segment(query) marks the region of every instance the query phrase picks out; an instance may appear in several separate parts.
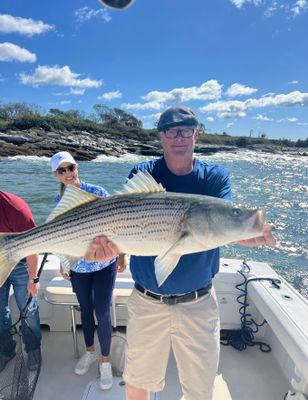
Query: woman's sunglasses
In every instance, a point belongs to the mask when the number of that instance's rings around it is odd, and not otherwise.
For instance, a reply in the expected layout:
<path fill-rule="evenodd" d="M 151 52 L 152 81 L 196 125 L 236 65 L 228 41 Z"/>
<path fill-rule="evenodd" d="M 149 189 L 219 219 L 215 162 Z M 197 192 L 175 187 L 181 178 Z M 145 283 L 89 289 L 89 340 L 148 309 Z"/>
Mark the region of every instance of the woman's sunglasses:
<path fill-rule="evenodd" d="M 61 167 L 57 169 L 56 168 L 56 173 L 60 175 L 64 175 L 67 172 L 71 172 L 75 171 L 76 167 L 77 167 L 76 164 L 72 164 L 67 167 L 65 168 L 63 167 Z"/>

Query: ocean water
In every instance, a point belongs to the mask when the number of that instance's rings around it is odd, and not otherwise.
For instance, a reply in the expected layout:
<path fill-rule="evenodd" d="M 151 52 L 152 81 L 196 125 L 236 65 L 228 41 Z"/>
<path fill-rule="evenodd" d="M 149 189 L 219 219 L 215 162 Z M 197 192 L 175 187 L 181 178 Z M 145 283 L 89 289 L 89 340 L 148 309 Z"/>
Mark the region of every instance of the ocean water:
<path fill-rule="evenodd" d="M 308 220 L 307 216 L 308 206 L 308 159 L 304 157 L 287 156 L 248 152 L 232 153 L 220 153 L 200 158 L 223 165 L 231 174 L 232 182 L 233 200 L 237 203 L 251 205 L 266 208 L 268 219 L 276 228 L 275 235 L 278 241 L 277 247 L 273 248 L 262 247 L 256 248 L 249 248 L 236 245 L 223 246 L 221 253 L 223 257 L 247 258 L 247 260 L 266 261 L 277 271 L 298 289 L 308 299 L 308 261 L 307 230 Z M 42 224 L 54 206 L 54 199 L 59 187 L 58 183 L 52 175 L 50 170 L 49 159 L 44 157 L 31 157 L 18 156 L 6 158 L 0 158 L 0 184 L 1 190 L 15 193 L 27 201 L 31 208 L 37 224 Z M 116 190 L 120 189 L 131 168 L 135 163 L 149 158 L 140 156 L 126 155 L 121 158 L 101 156 L 92 161 L 79 162 L 79 174 L 82 179 L 90 183 L 102 185 L 111 194 Z"/>

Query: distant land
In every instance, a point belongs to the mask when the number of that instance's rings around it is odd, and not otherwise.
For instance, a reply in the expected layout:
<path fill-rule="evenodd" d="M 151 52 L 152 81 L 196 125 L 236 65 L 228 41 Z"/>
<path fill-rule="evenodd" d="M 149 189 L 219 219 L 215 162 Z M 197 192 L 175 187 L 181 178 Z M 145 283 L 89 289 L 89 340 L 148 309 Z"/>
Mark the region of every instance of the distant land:
<path fill-rule="evenodd" d="M 136 117 L 120 109 L 113 109 L 101 104 L 93 105 L 94 114 L 87 118 L 80 110 L 62 111 L 58 109 L 51 109 L 47 114 L 43 114 L 38 107 L 19 103 L 5 105 L 0 106 L 0 156 L 4 157 L 20 155 L 31 156 L 52 156 L 55 152 L 66 150 L 70 152 L 79 160 L 93 160 L 99 155 L 115 156 L 119 157 L 125 153 L 129 153 L 148 156 L 156 156 L 162 154 L 156 129 L 142 129 L 142 123 Z M 202 123 L 199 127 L 200 133 L 196 147 L 196 153 L 211 154 L 221 151 L 235 152 L 249 150 L 260 152 L 308 156 L 308 139 L 295 142 L 287 139 L 273 140 L 269 139 L 264 135 L 260 137 L 240 136 L 231 136 L 226 133 L 220 134 L 207 134 Z"/>

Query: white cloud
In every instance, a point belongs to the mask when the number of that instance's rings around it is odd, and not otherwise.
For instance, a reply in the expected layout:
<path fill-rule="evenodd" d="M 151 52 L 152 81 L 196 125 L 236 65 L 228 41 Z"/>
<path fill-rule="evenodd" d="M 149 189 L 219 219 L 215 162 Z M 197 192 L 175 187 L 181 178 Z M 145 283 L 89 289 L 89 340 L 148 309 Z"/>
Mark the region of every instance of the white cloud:
<path fill-rule="evenodd" d="M 214 117 L 210 116 L 206 118 L 207 121 L 212 122 L 214 121 Z"/>
<path fill-rule="evenodd" d="M 231 123 L 229 123 L 227 124 L 227 128 L 229 128 L 235 125 L 234 124 L 232 121 Z"/>
<path fill-rule="evenodd" d="M 237 8 L 241 8 L 244 5 L 248 3 L 251 3 L 255 5 L 256 6 L 260 5 L 262 2 L 262 0 L 230 0 L 232 4 L 234 4 Z"/>
<path fill-rule="evenodd" d="M 269 18 L 269 17 L 273 16 L 280 7 L 284 8 L 283 7 L 283 6 L 277 3 L 279 2 L 272 0 L 272 3 L 268 6 L 267 7 L 264 13 L 265 17 Z"/>
<path fill-rule="evenodd" d="M 71 101 L 67 100 L 64 100 L 60 101 L 61 106 L 62 105 L 66 105 L 71 103 Z"/>
<path fill-rule="evenodd" d="M 55 96 L 69 96 L 73 95 L 78 96 L 84 95 L 85 91 L 85 89 L 75 88 L 71 88 L 70 87 L 69 92 L 57 92 L 52 94 Z"/>
<path fill-rule="evenodd" d="M 173 97 L 174 96 L 170 95 L 170 92 L 154 91 L 152 91 L 150 92 L 144 96 L 141 96 L 141 98 L 147 102 L 164 103 L 170 101 L 172 101 Z"/>
<path fill-rule="evenodd" d="M 293 85 L 299 84 L 299 81 L 297 80 L 293 80 L 288 83 L 290 84 L 295 84 Z"/>
<path fill-rule="evenodd" d="M 36 86 L 49 85 L 68 86 L 80 88 L 97 88 L 103 85 L 101 80 L 93 80 L 88 78 L 84 79 L 79 79 L 80 74 L 74 73 L 71 70 L 69 66 L 60 67 L 56 66 L 48 67 L 50 66 L 38 66 L 33 75 L 28 75 L 22 72 L 19 76 L 22 84 L 27 85 Z"/>
<path fill-rule="evenodd" d="M 245 102 L 237 101 L 233 100 L 235 101 L 220 101 L 206 105 L 207 106 L 200 107 L 200 111 L 204 112 L 208 112 L 217 113 L 217 115 L 221 118 L 222 118 L 245 117 L 247 108 L 245 104 Z"/>
<path fill-rule="evenodd" d="M 84 95 L 85 91 L 85 89 L 75 88 L 70 88 L 69 94 L 74 95 L 78 95 L 76 96 L 83 95 Z"/>
<path fill-rule="evenodd" d="M 4 14 L 0 14 L 0 32 L 5 33 L 16 33 L 30 37 L 35 35 L 39 35 L 54 29 L 53 25 L 46 24 L 41 21 L 36 21 L 32 19 L 28 19 L 19 17 L 15 17 L 10 15 Z"/>
<path fill-rule="evenodd" d="M 264 14 L 267 18 L 272 16 L 276 13 L 281 10 L 287 13 L 292 13 L 294 17 L 298 16 L 304 12 L 308 9 L 308 4 L 307 0 L 293 0 L 293 6 L 290 5 L 291 1 L 289 0 L 279 0 L 281 1 L 273 0 L 229 0 L 236 8 L 240 9 L 247 4 L 251 4 L 255 6 L 263 6 L 265 9 Z"/>
<path fill-rule="evenodd" d="M 250 95 L 258 91 L 258 89 L 253 88 L 242 85 L 243 84 L 234 83 L 227 89 L 226 94 L 227 96 L 232 97 L 247 95 Z"/>
<path fill-rule="evenodd" d="M 122 106 L 127 109 L 144 110 L 159 110 L 164 107 L 164 103 L 170 102 L 173 103 L 178 103 L 191 101 L 196 100 L 215 100 L 221 97 L 222 87 L 216 80 L 210 80 L 203 83 L 199 86 L 195 86 L 186 88 L 175 88 L 168 92 L 164 91 L 159 91 L 153 90 L 140 98 L 146 102 L 142 103 L 124 103 Z"/>
<path fill-rule="evenodd" d="M 153 113 L 155 114 L 145 115 L 147 116 L 142 116 L 142 119 L 151 119 L 158 120 L 160 118 L 161 114 L 162 113 Z"/>
<path fill-rule="evenodd" d="M 303 93 L 299 91 L 294 91 L 287 94 L 279 94 L 272 98 L 265 98 L 270 100 L 268 100 L 268 105 L 290 106 L 296 106 L 300 105 L 307 106 L 308 104 L 308 93 Z M 265 106 L 267 105 L 266 103 Z"/>
<path fill-rule="evenodd" d="M 258 108 L 280 106 L 288 107 L 293 106 L 308 106 L 308 93 L 303 93 L 299 91 L 294 91 L 287 94 L 280 94 L 273 96 L 262 97 L 258 99 L 249 99 L 245 101 L 220 101 L 213 103 L 207 105 L 200 108 L 201 112 L 207 112 L 216 113 L 221 118 L 228 118 L 245 117 L 248 110 L 254 108 Z"/>
<path fill-rule="evenodd" d="M 260 114 L 256 114 L 258 115 L 252 118 L 253 119 L 263 121 L 271 121 L 273 120 L 265 115 Z"/>
<path fill-rule="evenodd" d="M 124 103 L 120 106 L 128 110 L 160 110 L 163 106 L 163 104 L 158 102 L 156 102 L 152 101 L 154 102 L 140 103 L 132 103 L 134 104 L 128 103 Z"/>
<path fill-rule="evenodd" d="M 110 16 L 107 9 L 103 8 L 98 10 L 90 9 L 90 8 L 86 6 L 84 7 L 76 10 L 74 13 L 75 18 L 78 23 L 82 23 L 87 22 L 94 18 L 99 18 L 106 22 L 110 22 L 112 18 Z"/>
<path fill-rule="evenodd" d="M 114 99 L 117 99 L 122 98 L 122 94 L 118 89 L 117 91 L 113 91 L 104 93 L 100 96 L 98 96 L 98 98 L 99 100 L 110 101 Z"/>
<path fill-rule="evenodd" d="M 215 80 L 210 80 L 203 83 L 199 86 L 195 86 L 187 88 L 175 88 L 168 92 L 158 91 L 152 91 L 144 96 L 140 97 L 144 100 L 148 102 L 156 102 L 160 103 L 171 102 L 185 102 L 195 100 L 212 100 L 217 99 L 221 97 L 222 86 Z"/>
<path fill-rule="evenodd" d="M 271 97 L 275 95 L 275 93 L 273 92 L 269 92 L 261 96 L 264 97 Z"/>
<path fill-rule="evenodd" d="M 235 5 L 237 8 L 241 8 L 246 2 L 246 0 L 231 0 L 231 3 Z"/>
<path fill-rule="evenodd" d="M 32 63 L 36 61 L 37 58 L 35 54 L 30 52 L 26 49 L 22 48 L 17 45 L 7 42 L 3 42 L 5 43 L 0 43 L 0 61 L 10 62 L 13 61 L 24 62 L 28 62 Z"/>
<path fill-rule="evenodd" d="M 306 0 L 297 0 L 294 5 L 292 9 L 290 10 L 293 12 L 294 16 L 296 16 L 300 14 L 306 10 L 308 9 L 308 4 Z"/>
<path fill-rule="evenodd" d="M 291 122 L 291 123 L 298 122 L 298 118 L 292 117 L 288 117 L 286 118 L 282 118 L 277 121 L 278 122 L 280 123 Z"/>

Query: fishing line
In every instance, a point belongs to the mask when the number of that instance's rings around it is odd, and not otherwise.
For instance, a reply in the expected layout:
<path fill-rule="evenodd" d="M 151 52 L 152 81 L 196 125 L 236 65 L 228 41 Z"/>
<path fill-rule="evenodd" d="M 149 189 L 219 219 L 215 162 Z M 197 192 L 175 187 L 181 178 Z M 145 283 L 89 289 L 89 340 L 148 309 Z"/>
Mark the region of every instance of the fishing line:
<path fill-rule="evenodd" d="M 241 329 L 237 330 L 232 330 L 223 332 L 223 336 L 219 342 L 223 345 L 230 345 L 241 352 L 249 346 L 258 346 L 261 351 L 266 353 L 271 351 L 271 347 L 264 342 L 255 340 L 255 335 L 259 330 L 267 321 L 264 319 L 262 323 L 258 324 L 252 317 L 252 315 L 246 310 L 249 306 L 248 299 L 248 284 L 257 281 L 270 281 L 276 288 L 280 289 L 281 282 L 279 279 L 262 277 L 258 278 L 247 278 L 247 274 L 250 274 L 251 269 L 244 258 L 242 265 L 242 269 L 237 271 L 243 278 L 243 281 L 235 286 L 242 293 L 237 297 L 237 301 L 240 305 L 239 312 L 241 316 L 240 320 L 241 322 Z"/>

